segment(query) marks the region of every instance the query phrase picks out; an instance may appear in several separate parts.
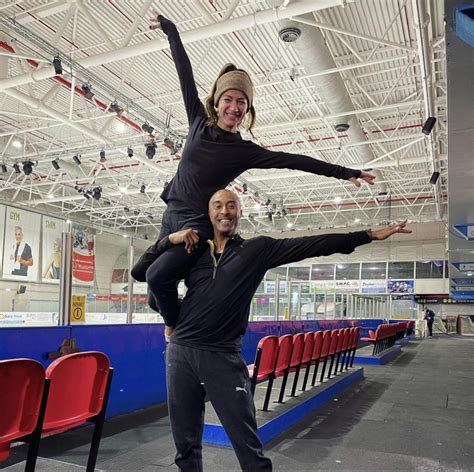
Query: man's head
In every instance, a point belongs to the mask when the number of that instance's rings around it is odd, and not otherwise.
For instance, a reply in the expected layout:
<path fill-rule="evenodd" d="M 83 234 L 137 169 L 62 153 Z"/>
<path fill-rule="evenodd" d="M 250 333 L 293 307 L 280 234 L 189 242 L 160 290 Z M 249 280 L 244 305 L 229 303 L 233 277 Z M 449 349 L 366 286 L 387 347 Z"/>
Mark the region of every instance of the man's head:
<path fill-rule="evenodd" d="M 209 202 L 209 216 L 214 229 L 215 235 L 230 237 L 234 236 L 237 232 L 241 216 L 241 210 L 240 201 L 238 197 L 233 191 L 223 189 L 216 192 L 211 198 Z"/>
<path fill-rule="evenodd" d="M 15 226 L 14 231 L 15 229 L 15 240 L 17 244 L 20 244 L 23 238 L 23 234 L 22 229 L 20 226 Z"/>

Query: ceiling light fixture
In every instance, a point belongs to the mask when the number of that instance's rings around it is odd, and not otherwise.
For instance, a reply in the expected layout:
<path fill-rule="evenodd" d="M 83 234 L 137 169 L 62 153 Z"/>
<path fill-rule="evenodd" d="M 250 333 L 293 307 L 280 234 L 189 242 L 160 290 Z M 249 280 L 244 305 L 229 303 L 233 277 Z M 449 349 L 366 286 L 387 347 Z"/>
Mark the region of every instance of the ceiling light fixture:
<path fill-rule="evenodd" d="M 127 154 L 129 158 L 132 158 L 134 154 L 133 148 L 130 145 L 127 149 Z"/>
<path fill-rule="evenodd" d="M 152 134 L 154 130 L 154 129 L 146 120 L 144 124 L 143 122 L 142 129 L 143 131 L 149 134 Z"/>
<path fill-rule="evenodd" d="M 80 155 L 78 154 L 74 155 L 73 158 L 74 162 L 78 165 L 81 165 Z"/>
<path fill-rule="evenodd" d="M 124 111 L 122 107 L 120 107 L 116 99 L 110 104 L 110 109 L 120 117 Z"/>
<path fill-rule="evenodd" d="M 59 55 L 56 55 L 53 59 L 53 65 L 55 72 L 56 75 L 61 75 L 63 72 L 61 60 Z"/>
<path fill-rule="evenodd" d="M 428 117 L 428 118 L 425 122 L 422 129 L 422 133 L 428 136 L 431 132 L 434 127 L 436 122 L 436 118 L 434 117 Z"/>
<path fill-rule="evenodd" d="M 60 166 L 58 160 L 54 159 L 56 160 L 52 160 L 52 165 L 55 170 L 59 170 L 60 168 Z"/>
<path fill-rule="evenodd" d="M 91 87 L 90 83 L 85 83 L 83 84 L 82 84 L 81 88 L 85 98 L 90 100 L 93 98 L 94 94 L 92 91 L 92 87 Z"/>
<path fill-rule="evenodd" d="M 26 160 L 28 161 L 23 162 L 23 170 L 24 174 L 28 176 L 31 175 L 33 168 L 33 164 L 30 160 Z"/>
<path fill-rule="evenodd" d="M 106 159 L 105 150 L 101 150 L 99 154 L 100 156 L 100 162 L 102 163 L 106 162 Z"/>
<path fill-rule="evenodd" d="M 150 142 L 145 145 L 146 149 L 146 155 L 149 159 L 153 159 L 156 153 L 156 150 L 157 146 L 154 140 L 151 140 Z"/>
<path fill-rule="evenodd" d="M 16 163 L 14 163 L 13 166 L 13 168 L 17 174 L 21 173 L 21 171 L 19 165 Z"/>

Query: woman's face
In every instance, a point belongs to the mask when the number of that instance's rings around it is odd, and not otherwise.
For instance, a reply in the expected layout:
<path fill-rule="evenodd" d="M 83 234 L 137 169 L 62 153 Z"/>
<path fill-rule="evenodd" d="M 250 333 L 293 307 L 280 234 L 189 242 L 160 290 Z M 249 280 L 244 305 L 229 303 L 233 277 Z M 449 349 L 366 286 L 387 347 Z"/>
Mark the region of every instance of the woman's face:
<path fill-rule="evenodd" d="M 238 128 L 246 114 L 248 109 L 248 101 L 244 93 L 239 90 L 232 89 L 226 91 L 219 100 L 217 108 L 218 120 L 217 125 L 224 130 L 232 132 L 237 132 Z"/>

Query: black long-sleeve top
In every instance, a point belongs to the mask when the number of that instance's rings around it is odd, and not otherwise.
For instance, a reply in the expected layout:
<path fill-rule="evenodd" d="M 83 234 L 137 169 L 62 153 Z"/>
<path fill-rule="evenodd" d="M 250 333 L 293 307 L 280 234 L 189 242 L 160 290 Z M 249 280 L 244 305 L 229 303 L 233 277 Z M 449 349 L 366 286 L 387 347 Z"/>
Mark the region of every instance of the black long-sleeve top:
<path fill-rule="evenodd" d="M 247 327 L 251 300 L 267 270 L 285 264 L 302 260 L 306 258 L 329 255 L 335 253 L 349 254 L 358 246 L 371 242 L 371 236 L 365 231 L 344 234 L 332 234 L 284 239 L 276 239 L 263 236 L 245 240 L 237 235 L 227 242 L 223 252 L 218 258 L 214 251 L 213 244 L 209 241 L 200 247 L 201 254 L 185 281 L 188 288 L 176 325 L 174 320 L 165 320 L 166 324 L 175 327 L 170 342 L 200 349 L 219 351 L 240 352 L 242 339 Z M 161 244 L 166 245 L 168 238 L 164 238 Z"/>
<path fill-rule="evenodd" d="M 345 180 L 360 177 L 361 171 L 325 162 L 308 156 L 268 150 L 250 141 L 242 139 L 240 133 L 227 132 L 216 125 L 208 125 L 206 112 L 199 98 L 193 75 L 192 67 L 174 23 L 160 15 L 159 18 L 162 29 L 168 38 L 172 55 L 178 75 L 189 124 L 189 132 L 176 174 L 160 197 L 175 209 L 191 210 L 199 214 L 207 214 L 207 208 L 210 197 L 218 190 L 225 187 L 233 180 L 247 170 L 254 168 L 288 168 Z"/>

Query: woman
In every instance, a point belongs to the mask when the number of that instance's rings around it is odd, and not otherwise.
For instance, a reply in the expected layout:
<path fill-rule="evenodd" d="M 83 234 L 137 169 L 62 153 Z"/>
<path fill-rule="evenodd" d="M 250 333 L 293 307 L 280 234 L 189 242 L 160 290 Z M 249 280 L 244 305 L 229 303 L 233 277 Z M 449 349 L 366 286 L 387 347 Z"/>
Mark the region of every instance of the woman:
<path fill-rule="evenodd" d="M 132 275 L 136 280 L 148 282 L 150 292 L 156 299 L 157 305 L 150 300 L 152 308 L 159 310 L 169 328 L 176 323 L 179 309 L 176 282 L 184 278 L 194 259 L 192 249 L 199 240 L 205 241 L 212 236 L 212 228 L 207 213 L 207 205 L 210 198 L 218 189 L 224 188 L 244 171 L 254 168 L 289 168 L 352 181 L 359 188 L 359 178 L 373 185 L 374 176 L 368 173 L 324 162 L 308 156 L 271 151 L 261 147 L 251 141 L 243 140 L 238 130 L 244 123 L 250 133 L 255 121 L 256 114 L 253 104 L 253 86 L 248 73 L 229 63 L 222 69 L 207 99 L 204 107 L 199 98 L 193 75 L 192 67 L 174 23 L 159 14 L 152 22 L 151 29 L 161 28 L 168 38 L 172 55 L 177 71 L 189 124 L 189 132 L 177 172 L 160 197 L 167 203 L 158 242 L 147 250 L 132 270 Z M 171 246 L 164 237 L 179 230 L 190 228 L 185 245 Z"/>

